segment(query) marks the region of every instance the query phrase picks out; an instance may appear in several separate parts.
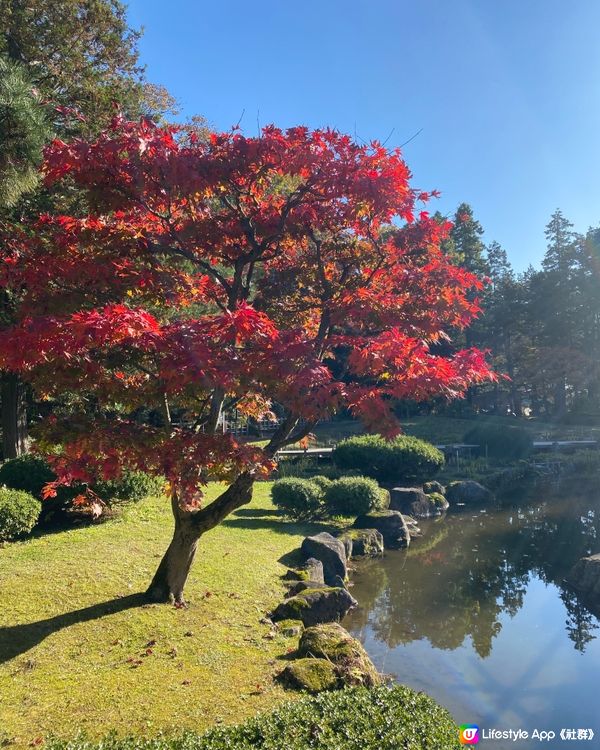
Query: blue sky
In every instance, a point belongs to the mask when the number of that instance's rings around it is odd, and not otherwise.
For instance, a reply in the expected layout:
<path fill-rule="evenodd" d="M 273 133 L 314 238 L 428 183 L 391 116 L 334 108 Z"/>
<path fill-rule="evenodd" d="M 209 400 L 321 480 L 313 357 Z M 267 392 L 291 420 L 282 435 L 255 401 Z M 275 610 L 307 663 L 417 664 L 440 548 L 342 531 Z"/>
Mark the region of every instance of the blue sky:
<path fill-rule="evenodd" d="M 421 131 L 403 150 L 418 188 L 442 190 L 442 198 L 431 207 L 451 214 L 459 202 L 468 201 L 485 229 L 485 241 L 499 240 L 517 270 L 539 263 L 545 249 L 544 228 L 553 210 L 559 206 L 580 232 L 600 222 L 600 2 L 593 0 L 306 0 L 295 2 L 271 0 L 205 2 L 188 0 L 129 0 L 129 17 L 132 25 L 145 27 L 140 51 L 150 81 L 164 84 L 180 103 L 183 115 L 203 114 L 215 129 L 228 129 L 240 119 L 245 133 L 256 134 L 258 124 L 332 126 L 367 140 L 377 138 L 397 147 Z"/>

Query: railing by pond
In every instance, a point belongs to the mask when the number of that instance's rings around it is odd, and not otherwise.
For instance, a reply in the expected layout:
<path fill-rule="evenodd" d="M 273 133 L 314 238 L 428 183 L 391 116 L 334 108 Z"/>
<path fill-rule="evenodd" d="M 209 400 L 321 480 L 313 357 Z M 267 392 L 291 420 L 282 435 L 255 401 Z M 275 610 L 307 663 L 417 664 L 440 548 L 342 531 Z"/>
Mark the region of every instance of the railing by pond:
<path fill-rule="evenodd" d="M 533 441 L 533 448 L 539 451 L 554 451 L 558 452 L 581 449 L 598 449 L 598 441 L 591 439 L 586 440 Z M 330 459 L 335 446 L 328 447 L 315 447 L 284 449 L 277 452 L 278 457 L 289 457 L 310 456 L 322 459 Z M 483 446 L 476 444 L 454 443 L 456 444 L 438 444 L 434 446 L 445 454 L 446 458 L 470 458 L 472 452 L 479 452 Z M 539 463 L 540 468 L 546 469 L 550 472 L 555 472 L 554 465 L 559 462 L 547 461 Z"/>

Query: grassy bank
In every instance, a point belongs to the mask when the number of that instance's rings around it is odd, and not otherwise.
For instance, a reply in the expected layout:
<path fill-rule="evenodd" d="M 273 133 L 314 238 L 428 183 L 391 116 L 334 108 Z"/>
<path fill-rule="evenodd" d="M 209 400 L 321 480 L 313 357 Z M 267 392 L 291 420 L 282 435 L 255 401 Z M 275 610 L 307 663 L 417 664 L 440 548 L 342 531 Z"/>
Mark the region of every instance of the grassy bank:
<path fill-rule="evenodd" d="M 187 589 L 190 606 L 184 611 L 163 605 L 143 605 L 136 595 L 146 587 L 171 535 L 171 518 L 167 501 L 156 497 L 127 508 L 121 517 L 100 525 L 42 536 L 0 548 L 0 742 L 30 743 L 51 734 L 67 737 L 81 730 L 96 738 L 114 729 L 117 733 L 149 735 L 188 728 L 200 731 L 215 724 L 235 722 L 278 703 L 287 695 L 273 680 L 291 641 L 275 635 L 259 619 L 282 598 L 284 589 L 280 577 L 286 567 L 278 560 L 296 548 L 304 535 L 326 527 L 285 522 L 276 515 L 269 501 L 269 484 L 259 484 L 252 502 L 203 538 Z M 210 487 L 209 498 L 216 496 L 220 487 Z"/>

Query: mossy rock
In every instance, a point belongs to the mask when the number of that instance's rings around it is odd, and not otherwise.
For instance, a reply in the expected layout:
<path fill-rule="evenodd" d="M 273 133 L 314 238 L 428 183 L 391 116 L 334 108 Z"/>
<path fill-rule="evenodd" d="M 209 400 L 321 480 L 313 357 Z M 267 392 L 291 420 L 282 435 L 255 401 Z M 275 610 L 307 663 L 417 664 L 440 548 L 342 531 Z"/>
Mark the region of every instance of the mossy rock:
<path fill-rule="evenodd" d="M 434 480 L 427 482 L 423 485 L 423 490 L 426 494 L 431 495 L 434 493 L 438 493 L 444 496 L 446 491 L 444 486 L 439 482 Z"/>
<path fill-rule="evenodd" d="M 374 529 L 380 532 L 386 546 L 391 548 L 404 547 L 410 545 L 410 534 L 409 529 L 400 511 L 390 510 L 385 511 L 374 511 L 358 517 L 353 524 L 354 528 L 363 529 Z"/>
<path fill-rule="evenodd" d="M 376 557 L 383 555 L 384 551 L 384 542 L 382 534 L 377 529 L 347 529 L 338 537 L 344 544 L 346 548 L 351 550 L 349 555 L 347 551 L 347 557 L 353 556 Z"/>
<path fill-rule="evenodd" d="M 285 685 L 294 689 L 305 690 L 311 693 L 315 693 L 338 688 L 340 683 L 336 668 L 333 664 L 325 659 L 309 658 L 302 658 L 292 662 L 280 673 L 279 678 Z"/>
<path fill-rule="evenodd" d="M 426 495 L 435 505 L 438 508 L 442 511 L 446 510 L 449 506 L 448 502 L 443 494 L 436 492 L 431 492 Z"/>
<path fill-rule="evenodd" d="M 304 625 L 301 620 L 288 619 L 286 620 L 282 620 L 276 623 L 277 630 L 285 637 L 300 637 L 304 631 Z"/>
<path fill-rule="evenodd" d="M 289 569 L 284 576 L 283 579 L 287 581 L 302 581 L 306 582 L 311 581 L 322 584 L 324 583 L 324 575 L 323 564 L 321 561 L 314 558 L 309 558 L 299 567 L 295 569 Z"/>
<path fill-rule="evenodd" d="M 307 570 L 297 569 L 288 569 L 284 575 L 283 578 L 284 581 L 309 581 L 309 574 Z"/>
<path fill-rule="evenodd" d="M 337 587 L 330 587 L 324 586 L 317 588 L 309 588 L 279 604 L 272 615 L 273 621 L 280 621 L 288 619 L 297 619 L 302 621 L 305 626 L 309 626 L 329 622 L 338 622 L 353 607 L 358 604 L 345 588 Z"/>
<path fill-rule="evenodd" d="M 301 657 L 312 657 L 324 659 L 336 666 L 339 679 L 344 686 L 362 685 L 371 687 L 381 682 L 381 677 L 360 642 L 349 634 L 343 627 L 336 623 L 328 623 L 307 628 L 301 636 L 298 652 Z"/>
<path fill-rule="evenodd" d="M 303 592 L 311 589 L 324 588 L 333 588 L 328 586 L 325 584 L 310 580 L 306 580 L 304 581 L 300 581 L 293 583 L 290 587 L 288 596 L 294 596 Z"/>

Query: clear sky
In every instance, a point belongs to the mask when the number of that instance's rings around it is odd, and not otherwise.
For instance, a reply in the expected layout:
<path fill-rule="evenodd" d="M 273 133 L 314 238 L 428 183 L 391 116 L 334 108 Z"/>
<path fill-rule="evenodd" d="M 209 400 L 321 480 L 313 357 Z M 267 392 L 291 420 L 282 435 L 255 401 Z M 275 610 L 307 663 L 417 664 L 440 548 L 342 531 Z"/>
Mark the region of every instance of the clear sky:
<path fill-rule="evenodd" d="M 544 228 L 553 210 L 559 206 L 580 232 L 600 223 L 600 0 L 301 0 L 293 3 L 285 0 L 129 0 L 129 22 L 145 29 L 140 51 L 150 81 L 164 84 L 179 101 L 183 115 L 203 114 L 216 129 L 228 129 L 240 119 L 244 132 L 255 135 L 258 124 L 331 126 L 369 140 L 375 138 L 397 147 L 419 132 L 402 150 L 419 189 L 440 188 L 443 197 L 430 208 L 451 214 L 460 201 L 469 202 L 485 230 L 485 241 L 497 240 L 505 247 L 517 271 L 539 263 L 545 249 Z"/>

